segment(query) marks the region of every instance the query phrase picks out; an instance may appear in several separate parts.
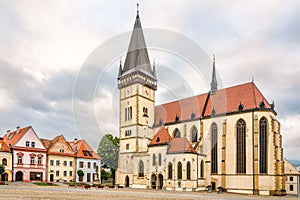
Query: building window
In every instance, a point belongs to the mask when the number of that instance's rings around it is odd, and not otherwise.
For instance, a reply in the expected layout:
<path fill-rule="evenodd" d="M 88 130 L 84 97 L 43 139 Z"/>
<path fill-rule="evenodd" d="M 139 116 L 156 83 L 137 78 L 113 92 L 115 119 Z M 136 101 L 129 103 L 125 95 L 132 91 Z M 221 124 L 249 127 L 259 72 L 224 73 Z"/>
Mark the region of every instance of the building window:
<path fill-rule="evenodd" d="M 216 123 L 213 123 L 211 126 L 211 173 L 213 174 L 217 174 L 218 172 L 218 152 L 217 137 L 218 139 L 217 127 Z"/>
<path fill-rule="evenodd" d="M 73 163 L 71 160 L 69 163 L 70 168 L 71 166 L 72 168 Z"/>
<path fill-rule="evenodd" d="M 236 131 L 237 133 L 237 173 L 246 173 L 246 126 L 244 120 L 240 119 L 237 123 Z"/>
<path fill-rule="evenodd" d="M 131 130 L 126 130 L 125 132 L 125 136 L 131 136 Z"/>
<path fill-rule="evenodd" d="M 168 179 L 172 179 L 172 172 L 173 168 L 172 170 L 173 166 L 172 168 L 172 163 L 169 163 L 168 166 Z"/>
<path fill-rule="evenodd" d="M 59 176 L 59 171 L 56 171 L 56 176 Z"/>
<path fill-rule="evenodd" d="M 126 144 L 126 150 L 129 150 L 129 144 Z"/>
<path fill-rule="evenodd" d="M 180 138 L 180 131 L 176 128 L 173 133 L 173 137 L 176 138 Z"/>
<path fill-rule="evenodd" d="M 203 178 L 204 176 L 204 163 L 202 159 L 200 166 L 201 167 L 200 172 L 200 177 Z"/>
<path fill-rule="evenodd" d="M 291 181 L 293 181 L 293 177 L 291 175 L 289 179 Z"/>
<path fill-rule="evenodd" d="M 187 169 L 186 173 L 188 174 L 186 176 L 188 177 L 186 177 L 189 181 L 191 178 L 191 165 L 189 161 L 188 160 L 187 164 L 186 168 L 187 167 L 186 171 Z"/>
<path fill-rule="evenodd" d="M 178 179 L 182 179 L 182 165 L 180 161 L 177 166 L 177 171 Z"/>
<path fill-rule="evenodd" d="M 191 132 L 192 137 L 191 140 L 193 142 L 197 142 L 197 132 L 198 132 L 196 127 L 194 126 L 193 125 Z"/>
<path fill-rule="evenodd" d="M 155 166 L 156 164 L 156 155 L 154 153 L 152 156 L 152 165 Z"/>
<path fill-rule="evenodd" d="M 69 171 L 69 176 L 73 176 L 72 173 L 72 171 Z"/>
<path fill-rule="evenodd" d="M 79 162 L 79 168 L 83 168 L 84 164 L 84 162 Z"/>
<path fill-rule="evenodd" d="M 161 153 L 159 153 L 158 156 L 158 165 L 161 166 L 162 162 Z"/>
<path fill-rule="evenodd" d="M 31 147 L 34 148 L 35 148 L 35 142 L 31 142 Z"/>
<path fill-rule="evenodd" d="M 53 166 L 54 164 L 54 160 L 50 160 L 50 166 Z"/>
<path fill-rule="evenodd" d="M 148 108 L 144 107 L 143 108 L 143 117 L 148 117 Z"/>
<path fill-rule="evenodd" d="M 60 152 L 63 153 L 64 153 L 64 149 L 60 149 Z"/>
<path fill-rule="evenodd" d="M 2 165 L 7 166 L 7 160 L 8 159 L 4 158 L 2 160 Z"/>
<path fill-rule="evenodd" d="M 88 164 L 88 168 L 91 168 L 91 163 L 90 162 L 86 163 Z"/>
<path fill-rule="evenodd" d="M 23 163 L 22 160 L 22 156 L 18 156 L 18 164 L 22 164 Z"/>
<path fill-rule="evenodd" d="M 260 173 L 267 173 L 267 122 L 266 118 L 263 117 L 260 121 L 260 154 Z"/>
<path fill-rule="evenodd" d="M 28 141 L 26 141 L 26 147 L 29 147 L 30 146 L 30 142 Z"/>
<path fill-rule="evenodd" d="M 32 156 L 30 159 L 30 164 L 33 165 L 35 164 L 35 157 Z"/>
<path fill-rule="evenodd" d="M 63 165 L 66 166 L 67 166 L 67 161 L 64 161 Z"/>
<path fill-rule="evenodd" d="M 59 166 L 60 165 L 60 161 L 58 160 L 56 160 L 56 166 Z"/>
<path fill-rule="evenodd" d="M 138 177 L 144 177 L 144 164 L 142 160 L 140 160 L 139 163 L 139 170 Z"/>
<path fill-rule="evenodd" d="M 42 158 L 38 158 L 38 165 L 42 165 Z"/>
<path fill-rule="evenodd" d="M 291 191 L 295 190 L 294 189 L 293 185 L 289 185 L 290 192 Z"/>
<path fill-rule="evenodd" d="M 125 109 L 125 121 L 131 120 L 132 118 L 132 107 L 131 106 L 126 108 Z"/>
<path fill-rule="evenodd" d="M 67 171 L 64 171 L 63 174 L 65 176 L 67 176 Z"/>

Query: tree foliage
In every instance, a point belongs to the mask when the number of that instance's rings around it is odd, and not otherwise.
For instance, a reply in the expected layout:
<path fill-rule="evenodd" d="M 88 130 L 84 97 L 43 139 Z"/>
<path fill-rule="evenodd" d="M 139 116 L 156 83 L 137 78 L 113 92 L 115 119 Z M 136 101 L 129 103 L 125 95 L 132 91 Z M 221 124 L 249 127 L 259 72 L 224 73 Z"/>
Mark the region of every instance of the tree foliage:
<path fill-rule="evenodd" d="M 78 171 L 77 169 L 77 174 L 79 177 L 83 177 L 84 175 L 84 174 L 83 170 L 79 169 Z"/>
<path fill-rule="evenodd" d="M 5 174 L 3 173 L 5 173 L 5 166 L 1 164 L 0 165 L 0 175 Z M 1 180 L 1 176 L 0 177 L 0 181 Z"/>
<path fill-rule="evenodd" d="M 102 159 L 102 164 L 110 168 L 116 169 L 118 164 L 118 160 L 119 144 L 119 138 L 117 137 L 115 137 L 110 134 L 105 134 L 101 139 L 98 146 L 97 153 Z"/>

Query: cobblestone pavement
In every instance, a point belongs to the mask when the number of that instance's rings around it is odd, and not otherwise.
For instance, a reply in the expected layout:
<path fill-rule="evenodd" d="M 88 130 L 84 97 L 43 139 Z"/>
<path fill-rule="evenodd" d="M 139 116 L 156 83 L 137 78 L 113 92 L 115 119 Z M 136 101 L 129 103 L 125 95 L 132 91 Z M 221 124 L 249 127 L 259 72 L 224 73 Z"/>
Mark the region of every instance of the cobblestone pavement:
<path fill-rule="evenodd" d="M 278 199 L 299 200 L 300 198 L 288 196 L 282 197 L 257 196 L 249 195 L 238 195 L 225 193 L 221 194 L 214 193 L 200 192 L 177 192 L 173 191 L 153 190 L 131 189 L 110 189 L 106 188 L 102 189 L 97 189 L 93 188 L 88 190 L 81 188 L 69 188 L 65 185 L 61 184 L 58 186 L 37 186 L 31 183 L 11 183 L 8 185 L 0 186 L 0 199 L 20 200 L 39 199 L 58 200 L 56 199 L 73 200 L 96 200 L 109 199 L 116 200 L 114 199 L 129 200 L 135 199 L 138 200 L 156 200 L 160 199 L 167 200 L 165 199 L 178 200 L 192 200 L 196 199 L 211 200 L 218 199 L 216 200 L 227 199 L 233 200 L 254 199 L 266 199 L 264 200 Z"/>

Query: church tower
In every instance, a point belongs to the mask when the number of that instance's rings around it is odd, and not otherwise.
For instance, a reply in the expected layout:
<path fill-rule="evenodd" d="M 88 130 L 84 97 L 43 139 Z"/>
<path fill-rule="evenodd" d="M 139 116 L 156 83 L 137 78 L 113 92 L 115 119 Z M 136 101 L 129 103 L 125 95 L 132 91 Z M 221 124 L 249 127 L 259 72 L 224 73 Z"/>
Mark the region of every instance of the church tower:
<path fill-rule="evenodd" d="M 157 86 L 157 82 L 155 70 L 155 66 L 151 67 L 139 15 L 139 10 L 137 14 L 124 65 L 120 64 L 118 76 L 118 86 L 120 93 L 120 123 L 119 132 L 120 140 L 119 163 L 118 171 L 120 179 L 125 179 L 123 180 L 118 180 L 122 182 L 126 179 L 125 184 L 128 186 L 132 184 L 134 175 L 137 174 L 137 161 L 147 153 L 147 145 L 153 134 L 151 128 L 154 122 L 154 115 L 155 93 Z"/>

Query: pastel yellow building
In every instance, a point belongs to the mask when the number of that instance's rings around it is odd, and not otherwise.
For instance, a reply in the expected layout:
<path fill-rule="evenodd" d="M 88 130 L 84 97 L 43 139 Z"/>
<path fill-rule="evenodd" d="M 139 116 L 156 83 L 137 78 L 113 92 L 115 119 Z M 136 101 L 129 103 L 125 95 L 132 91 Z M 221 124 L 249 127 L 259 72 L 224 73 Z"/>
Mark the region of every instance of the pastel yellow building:
<path fill-rule="evenodd" d="M 75 181 L 75 168 L 76 162 L 73 149 L 70 145 L 66 140 L 63 135 L 59 135 L 52 140 L 41 139 L 44 145 L 47 149 L 47 181 L 52 182 L 71 182 Z"/>
<path fill-rule="evenodd" d="M 4 174 L 1 175 L 1 181 L 12 181 L 12 156 L 11 151 L 8 145 L 4 142 L 3 138 L 0 138 L 0 164 L 1 164 L 5 167 L 5 171 Z"/>

